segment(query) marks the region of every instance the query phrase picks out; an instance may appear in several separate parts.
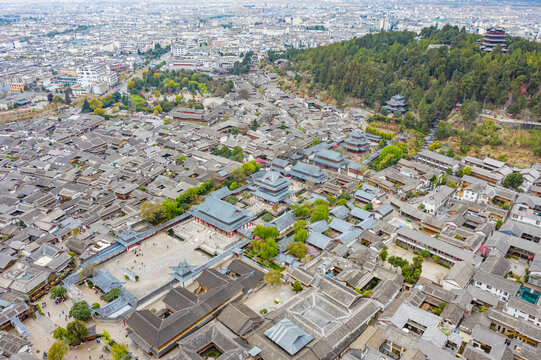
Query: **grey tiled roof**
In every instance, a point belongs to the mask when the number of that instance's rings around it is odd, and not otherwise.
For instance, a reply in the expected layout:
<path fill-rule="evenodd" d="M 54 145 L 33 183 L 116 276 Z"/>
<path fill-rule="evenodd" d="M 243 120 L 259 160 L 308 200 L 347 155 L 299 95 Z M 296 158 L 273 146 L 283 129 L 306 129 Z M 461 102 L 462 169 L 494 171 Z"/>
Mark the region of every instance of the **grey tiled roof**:
<path fill-rule="evenodd" d="M 457 261 L 451 269 L 443 279 L 445 281 L 453 281 L 457 283 L 461 288 L 466 288 L 469 282 L 473 276 L 475 270 L 473 265 L 467 262 L 463 261 Z"/>
<path fill-rule="evenodd" d="M 315 232 L 311 232 L 308 237 L 306 241 L 307 243 L 316 247 L 323 250 L 326 249 L 333 240 L 333 239 L 330 238 L 320 233 Z"/>
<path fill-rule="evenodd" d="M 270 339 L 277 344 L 291 355 L 294 355 L 315 338 L 290 320 L 286 318 L 284 318 L 264 333 Z"/>
<path fill-rule="evenodd" d="M 193 206 L 191 210 L 192 214 L 196 217 L 220 229 L 229 233 L 237 230 L 254 218 L 248 214 L 248 213 L 224 201 L 211 197 L 207 197 L 204 203 L 200 205 Z"/>
<path fill-rule="evenodd" d="M 280 232 L 284 231 L 287 228 L 293 225 L 298 219 L 294 214 L 292 211 L 288 211 L 279 217 L 274 219 L 271 223 L 272 225 L 276 226 L 277 230 Z"/>

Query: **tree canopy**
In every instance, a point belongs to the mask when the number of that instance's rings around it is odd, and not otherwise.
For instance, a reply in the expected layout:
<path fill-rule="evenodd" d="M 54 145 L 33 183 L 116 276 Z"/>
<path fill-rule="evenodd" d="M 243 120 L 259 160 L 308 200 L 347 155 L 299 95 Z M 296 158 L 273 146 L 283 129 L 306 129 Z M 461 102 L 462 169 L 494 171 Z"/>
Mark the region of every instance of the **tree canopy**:
<path fill-rule="evenodd" d="M 446 25 L 440 31 L 432 27 L 423 29 L 420 35 L 424 38 L 419 40 L 416 33 L 407 31 L 370 34 L 347 41 L 301 51 L 293 48 L 283 55 L 296 63 L 298 72 L 308 72 L 316 89 L 325 90 L 341 104 L 349 97 L 364 99 L 368 106 L 377 110 L 393 96 L 399 94 L 407 100 L 411 108 L 417 109 L 419 119 L 410 119 L 410 126 L 427 131 L 434 120 L 441 116 L 447 116 L 457 103 L 464 103 L 463 116 L 469 119 L 475 114 L 475 103 L 484 103 L 499 106 L 504 105 L 511 93 L 513 101 L 508 111 L 517 112 L 528 110 L 537 116 L 541 115 L 540 98 L 541 73 L 539 69 L 541 62 L 541 45 L 518 37 L 507 37 L 507 54 L 497 49 L 489 53 L 481 50 L 477 41 L 481 36 L 467 33 L 465 29 Z M 433 44 L 444 45 L 437 47 L 428 47 Z"/>
<path fill-rule="evenodd" d="M 522 184 L 524 180 L 522 174 L 518 173 L 512 173 L 508 175 L 507 175 L 503 181 L 502 180 L 502 185 L 507 188 L 518 189 Z"/>
<path fill-rule="evenodd" d="M 85 321 L 89 320 L 91 316 L 91 312 L 89 307 L 86 301 L 79 301 L 81 302 L 76 302 L 72 307 L 69 312 L 69 316 L 74 318 L 78 320 Z"/>
<path fill-rule="evenodd" d="M 68 351 L 68 346 L 62 341 L 58 341 L 54 343 L 53 344 L 47 354 L 47 360 L 62 360 L 67 353 Z"/>
<path fill-rule="evenodd" d="M 66 332 L 66 339 L 70 344 L 75 345 L 81 343 L 82 339 L 88 336 L 88 330 L 84 322 L 79 320 L 74 320 L 67 325 Z"/>
<path fill-rule="evenodd" d="M 111 354 L 113 359 L 116 360 L 126 360 L 130 359 L 129 355 L 128 354 L 128 349 L 127 345 L 115 343 L 111 347 Z"/>
<path fill-rule="evenodd" d="M 60 285 L 55 285 L 57 286 L 53 286 L 50 290 L 50 295 L 51 299 L 54 299 L 59 298 L 65 295 L 67 291 L 66 288 Z"/>
<path fill-rule="evenodd" d="M 389 145 L 382 149 L 380 154 L 373 164 L 377 170 L 381 170 L 386 168 L 397 163 L 401 159 L 405 157 L 408 153 L 407 147 L 405 143 L 400 143 L 396 145 L 393 144 Z"/>
<path fill-rule="evenodd" d="M 280 271 L 278 270 L 269 270 L 268 272 L 264 274 L 264 281 L 269 285 L 280 285 L 281 283 L 281 279 L 282 275 Z"/>

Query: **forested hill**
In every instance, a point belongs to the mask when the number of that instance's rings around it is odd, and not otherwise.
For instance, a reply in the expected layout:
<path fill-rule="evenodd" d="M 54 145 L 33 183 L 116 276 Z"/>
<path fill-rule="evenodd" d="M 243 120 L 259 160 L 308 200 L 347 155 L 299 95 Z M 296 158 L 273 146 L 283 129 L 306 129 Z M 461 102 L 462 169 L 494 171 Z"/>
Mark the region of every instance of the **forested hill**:
<path fill-rule="evenodd" d="M 481 51 L 477 42 L 481 36 L 469 34 L 457 27 L 446 26 L 442 29 L 426 28 L 421 32 L 422 39 L 412 32 L 391 32 L 371 34 L 348 41 L 302 51 L 290 50 L 284 55 L 296 64 L 298 71 L 307 74 L 312 89 L 325 90 L 340 104 L 349 97 L 364 99 L 368 105 L 376 110 L 394 95 L 402 94 L 421 118 L 415 127 L 427 129 L 432 121 L 439 116 L 446 116 L 456 104 L 470 99 L 489 106 L 502 106 L 513 94 L 513 102 L 507 110 L 516 115 L 526 112 L 533 116 L 540 117 L 541 45 L 521 38 L 509 37 L 507 43 L 508 52 L 504 55 L 498 47 L 491 53 Z"/>

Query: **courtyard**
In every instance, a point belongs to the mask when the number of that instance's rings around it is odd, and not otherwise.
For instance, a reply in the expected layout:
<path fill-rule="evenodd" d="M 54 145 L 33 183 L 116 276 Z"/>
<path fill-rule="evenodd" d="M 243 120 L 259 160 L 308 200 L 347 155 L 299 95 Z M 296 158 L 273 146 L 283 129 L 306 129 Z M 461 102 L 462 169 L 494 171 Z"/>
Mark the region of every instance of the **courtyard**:
<path fill-rule="evenodd" d="M 421 276 L 437 284 L 441 285 L 442 279 L 446 276 L 450 269 L 436 263 L 432 260 L 428 258 L 425 258 L 422 267 L 422 272 Z M 407 260 L 411 263 L 413 259 L 416 255 L 409 251 L 398 246 L 394 243 L 390 243 L 388 246 L 388 257 L 393 256 L 398 256 Z M 387 262 L 383 265 L 387 268 L 391 268 L 396 270 Z"/>
<path fill-rule="evenodd" d="M 292 287 L 287 285 L 272 286 L 266 285 L 256 292 L 250 295 L 244 302 L 247 306 L 259 314 L 262 309 L 267 309 L 268 313 L 280 307 L 284 304 L 296 294 L 292 291 Z M 279 303 L 277 304 L 275 303 L 274 299 L 278 299 Z"/>
<path fill-rule="evenodd" d="M 161 232 L 144 241 L 138 246 L 99 266 L 98 269 L 103 271 L 107 270 L 118 280 L 125 281 L 124 288 L 138 298 L 143 296 L 172 279 L 169 267 L 176 266 L 180 261 L 185 260 L 190 264 L 196 266 L 202 265 L 208 261 L 210 257 L 203 253 L 195 250 L 197 246 L 191 241 L 182 241 L 163 232 Z M 125 273 L 124 269 L 132 270 L 135 275 L 139 276 L 139 280 L 135 282 L 125 279 Z"/>

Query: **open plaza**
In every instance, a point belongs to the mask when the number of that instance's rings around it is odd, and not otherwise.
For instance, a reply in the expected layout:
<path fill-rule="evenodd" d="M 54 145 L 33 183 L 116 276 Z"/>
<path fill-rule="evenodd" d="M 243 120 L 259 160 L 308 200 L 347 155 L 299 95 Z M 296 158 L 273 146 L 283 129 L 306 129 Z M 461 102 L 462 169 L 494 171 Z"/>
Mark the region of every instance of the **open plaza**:
<path fill-rule="evenodd" d="M 177 238 L 170 236 L 166 232 L 162 232 L 144 241 L 139 245 L 111 260 L 99 266 L 98 270 L 108 271 L 118 280 L 124 281 L 124 288 L 138 298 L 143 296 L 172 279 L 170 272 L 173 272 L 169 269 L 185 259 L 190 265 L 198 266 L 205 263 L 209 260 L 209 256 L 197 250 L 194 242 L 188 240 L 182 241 Z M 126 269 L 132 272 L 139 277 L 139 281 L 134 281 L 125 279 Z"/>

